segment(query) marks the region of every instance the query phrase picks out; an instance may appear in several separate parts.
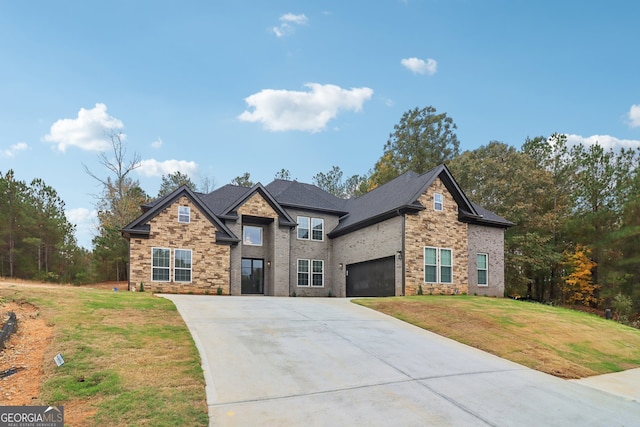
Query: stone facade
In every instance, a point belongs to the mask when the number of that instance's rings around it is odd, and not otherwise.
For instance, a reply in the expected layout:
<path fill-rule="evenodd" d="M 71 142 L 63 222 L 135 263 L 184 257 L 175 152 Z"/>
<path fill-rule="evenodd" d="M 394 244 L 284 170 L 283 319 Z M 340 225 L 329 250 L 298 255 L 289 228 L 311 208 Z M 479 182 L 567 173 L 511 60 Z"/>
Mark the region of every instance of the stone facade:
<path fill-rule="evenodd" d="M 140 284 L 144 284 L 145 291 L 161 293 L 175 293 L 216 294 L 221 287 L 223 294 L 229 294 L 230 266 L 230 246 L 216 243 L 216 229 L 206 216 L 186 197 L 181 197 L 149 221 L 150 227 L 150 235 L 148 239 L 130 238 L 130 283 L 139 288 Z M 170 282 L 158 282 L 152 280 L 151 265 L 152 248 L 167 248 L 171 250 Z M 173 275 L 174 253 L 175 249 L 190 249 L 192 253 L 192 278 L 191 283 L 173 282 Z M 178 206 L 190 206 L 190 223 L 178 223 Z"/>
<path fill-rule="evenodd" d="M 405 295 L 416 295 L 421 284 L 424 294 L 441 294 L 468 293 L 468 257 L 467 224 L 458 220 L 458 206 L 442 181 L 438 177 L 418 200 L 426 209 L 415 215 L 406 215 L 404 260 L 405 266 Z M 426 283 L 424 276 L 424 247 L 432 247 L 453 250 L 453 278 L 452 283 Z M 442 194 L 443 198 L 443 211 L 434 210 L 434 193 Z"/>

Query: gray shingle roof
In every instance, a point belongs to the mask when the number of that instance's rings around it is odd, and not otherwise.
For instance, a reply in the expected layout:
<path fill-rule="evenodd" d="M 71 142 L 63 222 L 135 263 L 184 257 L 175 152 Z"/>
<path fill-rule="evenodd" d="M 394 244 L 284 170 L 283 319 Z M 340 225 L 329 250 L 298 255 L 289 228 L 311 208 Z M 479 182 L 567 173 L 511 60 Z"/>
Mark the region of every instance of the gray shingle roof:
<path fill-rule="evenodd" d="M 287 207 L 294 207 L 322 211 L 326 212 L 345 213 L 344 206 L 347 201 L 333 195 L 314 185 L 291 181 L 277 179 L 265 186 L 265 187 L 278 203 Z"/>

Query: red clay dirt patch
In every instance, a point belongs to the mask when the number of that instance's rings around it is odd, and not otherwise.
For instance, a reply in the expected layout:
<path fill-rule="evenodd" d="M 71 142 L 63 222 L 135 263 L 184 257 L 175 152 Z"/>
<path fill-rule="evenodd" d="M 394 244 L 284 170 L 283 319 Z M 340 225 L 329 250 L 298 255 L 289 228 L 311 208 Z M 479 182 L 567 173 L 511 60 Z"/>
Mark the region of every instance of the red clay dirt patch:
<path fill-rule="evenodd" d="M 37 400 L 41 390 L 44 376 L 43 368 L 45 353 L 51 341 L 53 333 L 53 327 L 47 325 L 44 319 L 39 316 L 40 312 L 38 308 L 28 303 L 8 302 L 0 306 L 0 318 L 3 324 L 9 312 L 15 312 L 17 320 L 17 330 L 6 343 L 6 348 L 0 351 L 0 372 L 14 368 L 18 368 L 17 372 L 4 378 L 0 379 L 0 402 L 6 405 L 17 406 L 38 404 Z"/>

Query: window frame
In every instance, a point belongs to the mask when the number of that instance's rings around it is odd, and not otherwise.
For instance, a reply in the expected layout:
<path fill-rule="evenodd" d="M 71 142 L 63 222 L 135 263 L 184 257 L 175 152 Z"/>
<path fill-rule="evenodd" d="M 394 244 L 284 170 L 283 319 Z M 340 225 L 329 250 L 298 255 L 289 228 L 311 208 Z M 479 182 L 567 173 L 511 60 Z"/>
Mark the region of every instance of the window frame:
<path fill-rule="evenodd" d="M 316 241 L 320 242 L 324 241 L 324 218 L 316 217 L 312 217 L 299 215 L 297 218 L 297 240 L 303 240 Z M 303 232 L 306 231 L 306 236 L 301 236 L 301 232 L 305 233 Z M 316 234 L 319 233 L 319 238 L 315 238 L 314 234 Z"/>
<path fill-rule="evenodd" d="M 450 285 L 454 283 L 454 251 L 450 248 L 443 248 L 428 246 L 423 246 L 423 279 L 425 284 L 441 284 Z M 427 250 L 432 251 L 435 255 L 435 264 L 427 264 Z M 450 264 L 442 264 L 442 254 L 447 251 L 450 255 Z M 432 275 L 435 270 L 435 281 L 427 280 L 427 274 L 428 268 L 430 269 Z M 443 269 L 449 269 L 449 281 L 443 281 Z"/>
<path fill-rule="evenodd" d="M 442 193 L 434 193 L 433 199 L 434 201 L 434 210 L 437 211 L 443 211 L 444 209 L 444 198 Z"/>
<path fill-rule="evenodd" d="M 243 245 L 252 246 L 263 246 L 263 228 L 258 226 L 250 225 L 243 225 L 243 239 L 242 241 Z M 253 243 L 249 238 L 249 243 L 247 243 L 247 236 L 245 232 L 248 229 L 258 229 L 259 231 L 260 242 L 258 243 Z"/>
<path fill-rule="evenodd" d="M 488 253 L 476 253 L 476 266 L 477 278 L 476 285 L 480 287 L 489 287 L 489 277 L 488 272 L 489 274 Z M 484 268 L 481 269 L 479 259 L 481 256 L 484 257 Z M 480 283 L 480 273 L 482 270 L 484 273 L 484 283 Z"/>
<path fill-rule="evenodd" d="M 192 270 L 193 272 L 193 257 L 191 249 L 174 249 L 174 253 L 173 260 L 174 258 L 173 276 L 174 282 L 181 283 L 191 283 L 193 279 Z M 189 254 L 189 268 L 181 267 L 177 267 L 178 252 L 183 252 Z M 177 276 L 177 271 L 188 271 L 188 276 L 189 276 L 188 280 L 178 279 Z"/>
<path fill-rule="evenodd" d="M 434 247 L 423 247 L 423 259 L 424 275 L 423 273 L 425 283 L 434 284 L 438 284 L 438 248 Z M 435 251 L 435 264 L 427 264 L 427 249 Z M 435 279 L 434 281 L 427 280 L 427 267 L 433 268 Z"/>
<path fill-rule="evenodd" d="M 180 205 L 178 207 L 178 222 L 181 223 L 190 223 L 190 206 Z M 182 209 L 186 209 L 186 214 L 185 212 L 181 212 Z"/>
<path fill-rule="evenodd" d="M 151 247 L 151 282 L 169 282 L 171 279 L 171 249 L 163 247 Z M 155 265 L 156 260 L 160 259 L 155 256 L 155 251 L 164 251 L 168 252 L 168 266 Z M 155 278 L 154 272 L 158 270 L 166 271 L 166 280 L 163 278 Z"/>
<path fill-rule="evenodd" d="M 310 287 L 311 283 L 310 282 L 310 268 L 311 264 L 309 259 L 297 259 L 296 263 L 297 267 L 297 278 L 296 283 L 297 287 Z M 301 262 L 306 262 L 306 271 L 301 271 Z M 301 284 L 301 275 L 307 276 L 306 277 L 306 284 Z"/>
<path fill-rule="evenodd" d="M 311 260 L 311 268 L 310 275 L 311 273 L 310 283 L 310 287 L 320 288 L 324 288 L 324 260 L 317 260 L 313 259 L 315 260 Z M 319 275 L 320 280 L 320 284 L 318 285 L 315 284 L 316 279 Z M 320 271 L 316 271 L 316 263 L 320 263 Z"/>
<path fill-rule="evenodd" d="M 296 226 L 297 234 L 297 239 L 300 240 L 309 240 L 311 233 L 311 221 L 310 217 L 302 216 L 297 216 L 297 228 Z M 306 237 L 301 237 L 301 234 L 300 234 L 302 230 L 306 230 Z M 306 227 L 302 226 L 305 225 L 301 223 L 301 220 L 305 220 L 306 224 Z"/>
<path fill-rule="evenodd" d="M 453 284 L 453 250 L 449 248 L 439 248 L 438 252 L 439 258 L 438 260 L 439 264 L 439 283 L 446 284 Z M 442 260 L 442 252 L 448 252 L 450 257 L 450 265 L 443 265 Z M 449 273 L 450 281 L 444 281 L 442 277 L 443 277 L 443 272 L 444 267 L 449 269 Z"/>

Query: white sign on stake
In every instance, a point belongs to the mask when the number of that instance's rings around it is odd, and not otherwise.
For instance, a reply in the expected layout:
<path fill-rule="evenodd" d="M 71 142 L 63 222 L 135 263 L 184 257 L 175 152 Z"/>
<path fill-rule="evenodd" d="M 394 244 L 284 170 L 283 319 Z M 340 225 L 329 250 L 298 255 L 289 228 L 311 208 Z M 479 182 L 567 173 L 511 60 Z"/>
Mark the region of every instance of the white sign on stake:
<path fill-rule="evenodd" d="M 61 354 L 57 354 L 54 358 L 54 360 L 58 367 L 62 366 L 64 364 L 64 360 L 62 355 Z"/>

